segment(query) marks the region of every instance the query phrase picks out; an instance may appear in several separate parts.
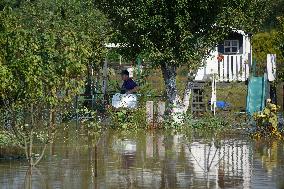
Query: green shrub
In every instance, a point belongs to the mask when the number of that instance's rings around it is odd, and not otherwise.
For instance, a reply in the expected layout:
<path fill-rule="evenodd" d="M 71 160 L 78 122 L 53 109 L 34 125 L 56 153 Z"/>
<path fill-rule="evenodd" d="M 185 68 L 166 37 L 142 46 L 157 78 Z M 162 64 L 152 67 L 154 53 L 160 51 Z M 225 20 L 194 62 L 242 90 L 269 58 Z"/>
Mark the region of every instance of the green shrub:
<path fill-rule="evenodd" d="M 141 107 L 140 107 L 136 109 L 129 109 L 123 108 L 117 109 L 109 108 L 108 110 L 108 114 L 110 117 L 110 124 L 113 128 L 120 129 L 136 129 L 143 128 L 143 129 L 147 128 L 146 117 L 146 112 L 145 108 Z"/>
<path fill-rule="evenodd" d="M 8 134 L 8 133 L 4 131 L 0 131 L 0 147 L 9 146 L 15 145 L 15 143 L 11 136 L 9 135 Z"/>

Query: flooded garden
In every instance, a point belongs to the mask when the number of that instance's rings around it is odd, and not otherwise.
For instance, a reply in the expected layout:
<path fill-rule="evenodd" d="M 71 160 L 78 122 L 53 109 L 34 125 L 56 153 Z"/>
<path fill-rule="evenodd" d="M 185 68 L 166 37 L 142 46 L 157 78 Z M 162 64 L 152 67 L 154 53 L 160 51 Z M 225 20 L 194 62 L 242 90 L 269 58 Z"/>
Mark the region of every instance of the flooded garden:
<path fill-rule="evenodd" d="M 33 168 L 31 173 L 25 161 L 21 160 L 0 160 L 0 188 L 4 189 L 31 188 L 35 189 L 68 188 L 72 189 L 81 188 L 164 188 L 172 189 L 177 188 L 257 188 L 261 189 L 272 188 L 278 189 L 283 188 L 284 182 L 282 178 L 284 173 L 284 147 L 282 142 L 278 141 L 267 142 L 263 141 L 253 141 L 244 136 L 224 135 L 222 139 L 207 139 L 163 131 L 140 131 L 134 132 L 109 130 L 97 138 L 83 133 L 79 134 L 72 131 L 61 132 L 52 144 L 48 146 L 45 157 L 37 167 Z"/>
<path fill-rule="evenodd" d="M 179 0 L 138 0 L 134 1 L 92 0 L 0 0 L 0 189 L 114 189 L 118 188 L 177 189 L 182 188 L 221 189 L 225 188 L 238 189 L 284 189 L 284 120 L 283 116 L 284 98 L 284 52 L 284 3 L 279 0 L 241 0 L 229 1 L 207 0 L 201 1 Z"/>

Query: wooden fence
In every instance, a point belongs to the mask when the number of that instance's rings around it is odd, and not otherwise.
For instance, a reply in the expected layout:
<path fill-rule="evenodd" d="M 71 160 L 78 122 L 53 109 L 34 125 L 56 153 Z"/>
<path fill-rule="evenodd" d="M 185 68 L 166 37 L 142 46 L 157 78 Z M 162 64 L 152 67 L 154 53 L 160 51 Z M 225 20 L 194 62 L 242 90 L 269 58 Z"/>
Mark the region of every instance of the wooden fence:
<path fill-rule="evenodd" d="M 218 68 L 218 76 L 217 81 L 221 82 L 240 81 L 246 81 L 249 76 L 249 63 L 248 61 L 244 59 L 243 55 L 225 55 L 222 61 L 219 61 Z"/>

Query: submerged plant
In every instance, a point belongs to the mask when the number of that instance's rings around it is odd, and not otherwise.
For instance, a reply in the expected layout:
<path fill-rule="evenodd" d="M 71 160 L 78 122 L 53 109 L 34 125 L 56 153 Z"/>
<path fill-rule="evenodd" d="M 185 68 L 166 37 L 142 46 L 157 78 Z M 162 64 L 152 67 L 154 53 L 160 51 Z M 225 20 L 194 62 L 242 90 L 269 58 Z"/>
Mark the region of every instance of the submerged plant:
<path fill-rule="evenodd" d="M 123 108 L 117 109 L 109 108 L 108 110 L 108 114 L 110 117 L 110 124 L 113 128 L 120 129 L 129 129 L 129 130 L 142 128 L 144 129 L 148 127 L 148 125 L 146 122 L 146 112 L 145 108 L 141 107 L 136 108 L 138 109 L 131 109 Z"/>
<path fill-rule="evenodd" d="M 255 113 L 253 116 L 256 125 L 256 129 L 254 133 L 252 134 L 253 138 L 258 139 L 263 137 L 265 138 L 269 137 L 270 139 L 271 137 L 274 138 L 283 139 L 283 133 L 281 133 L 278 129 L 278 119 L 277 114 L 280 107 L 272 103 L 270 99 L 268 99 L 267 102 L 267 104 L 263 111 L 258 113 Z"/>
<path fill-rule="evenodd" d="M 206 138 L 214 138 L 219 137 L 224 134 L 231 129 L 232 129 L 233 123 L 228 119 L 224 117 L 220 116 L 204 115 L 203 117 L 195 118 L 191 116 L 187 116 L 187 118 L 183 126 L 180 130 L 185 133 L 188 134 L 192 135 L 192 134 L 197 137 Z"/>

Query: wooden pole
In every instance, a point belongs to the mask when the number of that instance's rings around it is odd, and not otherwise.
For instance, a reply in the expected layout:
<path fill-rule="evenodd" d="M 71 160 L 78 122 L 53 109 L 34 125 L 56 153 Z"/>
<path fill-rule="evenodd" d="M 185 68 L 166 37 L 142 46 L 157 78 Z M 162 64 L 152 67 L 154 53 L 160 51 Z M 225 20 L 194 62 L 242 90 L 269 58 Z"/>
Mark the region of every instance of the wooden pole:
<path fill-rule="evenodd" d="M 153 123 L 154 119 L 154 102 L 152 101 L 147 101 L 146 104 L 146 120 L 148 124 L 149 124 Z"/>
<path fill-rule="evenodd" d="M 80 128 L 79 127 L 79 114 L 78 110 L 79 112 L 78 103 L 78 96 L 77 94 L 75 98 L 75 102 L 76 116 L 76 129 Z"/>
<path fill-rule="evenodd" d="M 106 100 L 107 85 L 107 68 L 108 70 L 107 65 L 108 67 L 107 62 L 107 57 L 104 62 L 103 71 L 103 79 L 102 88 L 102 92 L 104 96 L 104 100 Z"/>
<path fill-rule="evenodd" d="M 137 80 L 140 81 L 141 77 L 140 79 L 141 75 L 141 59 L 139 56 L 137 59 L 137 69 L 138 75 L 137 76 Z"/>
<path fill-rule="evenodd" d="M 165 107 L 165 102 L 161 101 L 159 101 L 158 104 L 158 111 L 157 109 L 158 113 L 157 111 L 158 115 L 158 122 L 161 123 L 164 121 Z"/>
<path fill-rule="evenodd" d="M 91 106 L 93 110 L 94 108 L 94 72 L 93 65 L 91 65 L 91 79 L 90 77 L 91 84 L 91 88 L 90 86 L 91 90 L 90 92 L 91 96 Z"/>
<path fill-rule="evenodd" d="M 282 85 L 282 111 L 284 108 L 284 85 Z"/>
<path fill-rule="evenodd" d="M 98 175 L 98 154 L 97 149 L 98 151 L 97 146 L 97 145 L 96 143 L 94 148 L 95 156 L 95 168 L 94 166 L 95 171 L 94 176 L 97 177 Z"/>

